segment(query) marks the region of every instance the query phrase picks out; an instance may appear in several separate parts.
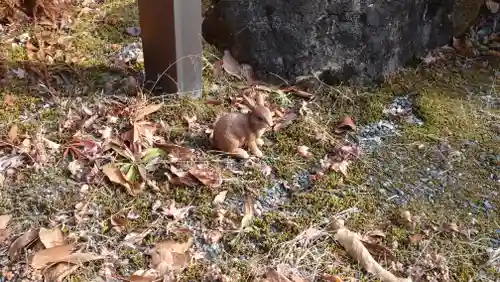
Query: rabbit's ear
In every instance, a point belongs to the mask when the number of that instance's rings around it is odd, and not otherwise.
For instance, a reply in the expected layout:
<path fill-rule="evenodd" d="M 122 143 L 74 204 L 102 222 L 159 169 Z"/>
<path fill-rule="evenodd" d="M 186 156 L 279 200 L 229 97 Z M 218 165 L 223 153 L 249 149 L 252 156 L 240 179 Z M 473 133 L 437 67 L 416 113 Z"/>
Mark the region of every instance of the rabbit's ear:
<path fill-rule="evenodd" d="M 264 106 L 264 99 L 261 93 L 259 92 L 257 92 L 256 95 L 256 101 L 257 105 L 262 106 Z"/>
<path fill-rule="evenodd" d="M 255 102 L 250 98 L 245 95 L 243 95 L 243 101 L 245 105 L 249 107 L 252 112 L 255 108 Z"/>

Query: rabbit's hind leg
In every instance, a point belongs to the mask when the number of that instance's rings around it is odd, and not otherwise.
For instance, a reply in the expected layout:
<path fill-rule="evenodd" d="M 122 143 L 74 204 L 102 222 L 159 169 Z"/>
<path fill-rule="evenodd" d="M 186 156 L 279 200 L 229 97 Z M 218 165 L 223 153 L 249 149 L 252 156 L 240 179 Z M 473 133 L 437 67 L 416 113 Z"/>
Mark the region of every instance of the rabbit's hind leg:
<path fill-rule="evenodd" d="M 236 149 L 229 153 L 238 158 L 244 159 L 248 159 L 249 157 L 249 156 L 248 152 L 243 149 L 239 148 Z"/>

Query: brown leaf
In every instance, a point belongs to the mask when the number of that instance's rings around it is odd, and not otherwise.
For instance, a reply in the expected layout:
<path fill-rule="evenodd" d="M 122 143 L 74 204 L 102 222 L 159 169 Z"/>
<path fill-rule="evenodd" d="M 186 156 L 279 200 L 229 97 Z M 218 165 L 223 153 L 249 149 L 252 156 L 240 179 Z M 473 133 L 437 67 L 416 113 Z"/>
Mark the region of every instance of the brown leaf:
<path fill-rule="evenodd" d="M 40 240 L 47 249 L 50 248 L 57 246 L 63 245 L 65 244 L 65 240 L 63 232 L 58 228 L 49 229 L 41 228 L 40 228 L 39 232 L 39 236 Z"/>
<path fill-rule="evenodd" d="M 453 41 L 452 45 L 455 50 L 461 55 L 465 57 L 470 57 L 474 56 L 474 53 L 472 49 L 468 43 L 465 39 L 453 37 Z"/>
<path fill-rule="evenodd" d="M 7 228 L 9 222 L 11 218 L 11 216 L 9 215 L 1 215 L 0 218 L 0 244 L 2 244 L 9 236 L 9 232 Z"/>
<path fill-rule="evenodd" d="M 500 4 L 495 1 L 491 0 L 486 0 L 485 4 L 488 9 L 491 13 L 497 13 L 500 7 Z"/>
<path fill-rule="evenodd" d="M 222 64 L 223 64 L 222 60 L 217 60 L 219 61 L 215 61 L 213 65 L 213 77 L 215 78 L 219 78 L 221 76 L 222 72 Z"/>
<path fill-rule="evenodd" d="M 193 186 L 199 183 L 198 182 L 190 173 L 189 173 L 179 169 L 172 165 L 170 167 L 170 173 L 167 172 L 166 174 L 170 183 L 174 185 L 180 185 Z"/>
<path fill-rule="evenodd" d="M 372 242 L 377 240 L 375 239 L 384 238 L 385 238 L 385 233 L 381 230 L 377 229 L 366 232 L 363 236 L 363 240 L 365 241 Z"/>
<path fill-rule="evenodd" d="M 335 275 L 326 274 L 326 273 L 322 275 L 323 280 L 325 280 L 325 282 L 343 282 L 343 280 L 339 277 Z"/>
<path fill-rule="evenodd" d="M 163 107 L 164 103 L 162 102 L 163 103 L 155 104 L 151 104 L 136 110 L 133 120 L 135 122 L 140 121 L 144 119 L 147 116 L 159 110 Z"/>
<path fill-rule="evenodd" d="M 372 255 L 380 258 L 387 259 L 394 261 L 395 257 L 391 250 L 386 247 L 379 244 L 361 240 L 364 246 L 370 253 Z"/>
<path fill-rule="evenodd" d="M 6 107 L 11 107 L 15 105 L 16 97 L 15 97 L 11 95 L 4 95 L 3 98 L 3 106 Z"/>
<path fill-rule="evenodd" d="M 260 282 L 294 282 L 292 281 L 283 275 L 274 270 L 269 268 L 265 274 L 265 279 L 264 279 Z"/>
<path fill-rule="evenodd" d="M 8 255 L 11 260 L 12 260 L 16 257 L 19 252 L 20 251 L 38 239 L 39 233 L 39 229 L 34 229 L 25 233 L 17 238 L 10 246 L 8 251 Z"/>
<path fill-rule="evenodd" d="M 154 144 L 154 145 L 159 148 L 166 152 L 169 156 L 173 157 L 175 160 L 174 162 L 178 160 L 188 160 L 192 159 L 195 155 L 193 149 L 188 148 L 178 145 L 171 143 L 162 143 L 158 142 Z"/>
<path fill-rule="evenodd" d="M 234 58 L 231 54 L 229 50 L 225 50 L 224 53 L 222 60 L 222 67 L 227 73 L 236 77 L 241 78 L 241 67 L 240 65 Z"/>
<path fill-rule="evenodd" d="M 128 224 L 128 222 L 126 218 L 121 214 L 117 213 L 119 214 L 115 214 L 110 217 L 110 222 L 113 227 L 119 232 L 120 232 L 126 229 Z"/>
<path fill-rule="evenodd" d="M 252 222 L 254 217 L 254 199 L 251 195 L 247 194 L 246 196 L 245 194 L 244 207 L 244 215 L 241 221 L 240 228 L 241 229 L 242 229 L 249 226 Z"/>
<path fill-rule="evenodd" d="M 6 214 L 4 215 L 0 215 L 0 229 L 7 229 L 7 226 L 9 222 L 11 219 L 11 215 Z"/>
<path fill-rule="evenodd" d="M 423 235 L 421 234 L 413 234 L 415 235 L 410 235 L 409 238 L 409 242 L 410 244 L 414 244 L 419 242 L 423 239 Z"/>
<path fill-rule="evenodd" d="M 335 129 L 335 133 L 339 134 L 343 133 L 347 131 L 356 131 L 356 126 L 355 124 L 349 116 L 345 116 Z"/>
<path fill-rule="evenodd" d="M 284 116 L 284 117 L 277 121 L 273 127 L 273 131 L 278 131 L 285 128 L 293 123 L 293 122 L 298 116 L 296 113 L 292 112 L 289 113 Z"/>
<path fill-rule="evenodd" d="M 90 261 L 103 259 L 106 257 L 96 255 L 89 253 L 83 253 L 77 252 L 73 253 L 75 246 L 74 244 L 68 244 L 41 250 L 35 253 L 33 257 L 31 262 L 31 266 L 35 269 L 42 269 L 46 267 L 55 263 L 66 262 L 64 263 L 79 264 L 84 263 Z"/>
<path fill-rule="evenodd" d="M 441 230 L 447 232 L 453 232 L 460 233 L 460 231 L 456 223 L 452 222 L 451 223 L 445 222 L 441 225 Z"/>
<path fill-rule="evenodd" d="M 214 169 L 204 165 L 200 164 L 194 167 L 190 168 L 189 173 L 193 176 L 203 184 L 211 188 L 215 188 L 220 187 L 222 183 L 222 179 L 221 175 L 214 170 Z"/>
<path fill-rule="evenodd" d="M 79 265 L 75 265 L 64 263 L 59 263 L 55 265 L 50 267 L 46 270 L 45 269 L 44 275 L 45 281 L 50 282 L 62 282 L 66 276 L 68 276 L 79 268 Z"/>
<path fill-rule="evenodd" d="M 342 227 L 336 230 L 335 238 L 344 248 L 350 256 L 362 266 L 367 272 L 375 275 L 383 281 L 386 282 L 412 282 L 411 278 L 401 278 L 397 277 L 390 272 L 385 269 L 379 264 L 375 261 L 363 244 L 360 239 L 360 235 L 349 230 L 344 227 Z"/>
<path fill-rule="evenodd" d="M 290 92 L 295 95 L 302 98 L 311 99 L 313 96 L 314 95 L 310 93 L 299 89 L 293 86 L 288 87 L 279 89 L 286 93 L 289 92 Z"/>
<path fill-rule="evenodd" d="M 74 244 L 69 244 L 65 245 L 62 245 L 38 251 L 33 257 L 31 262 L 31 266 L 35 269 L 42 269 L 51 264 L 62 261 L 70 255 L 73 250 L 75 246 Z"/>
<path fill-rule="evenodd" d="M 13 143 L 18 140 L 18 127 L 17 125 L 13 125 L 10 129 L 8 133 L 8 141 L 12 143 Z"/>
<path fill-rule="evenodd" d="M 119 184 L 126 188 L 127 192 L 131 195 L 134 196 L 138 194 L 142 189 L 142 187 L 141 183 L 131 184 L 133 183 L 128 182 L 123 174 L 118 167 L 117 167 L 112 163 L 111 163 L 102 167 L 102 171 L 108 178 L 111 182 Z"/>
<path fill-rule="evenodd" d="M 228 192 L 229 191 L 225 190 L 223 191 L 222 191 L 218 194 L 217 194 L 212 203 L 215 205 L 217 205 L 223 203 L 225 199 Z"/>
<path fill-rule="evenodd" d="M 299 155 L 307 159 L 310 159 L 312 157 L 312 153 L 310 152 L 309 151 L 309 147 L 301 145 L 303 146 L 297 146 L 297 151 Z"/>
<path fill-rule="evenodd" d="M 194 241 L 191 237 L 187 242 L 181 243 L 176 242 L 172 240 L 167 241 L 156 244 L 154 248 L 150 251 L 151 258 L 151 262 L 154 269 L 161 275 L 165 274 L 169 271 L 179 271 L 185 268 L 189 265 L 191 257 L 188 251 Z"/>

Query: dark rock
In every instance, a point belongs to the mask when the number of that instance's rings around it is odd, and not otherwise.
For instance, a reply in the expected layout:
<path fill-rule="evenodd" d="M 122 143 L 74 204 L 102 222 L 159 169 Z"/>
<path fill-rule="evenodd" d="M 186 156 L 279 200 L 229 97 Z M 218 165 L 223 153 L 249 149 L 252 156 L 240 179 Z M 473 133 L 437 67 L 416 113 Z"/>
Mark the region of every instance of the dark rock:
<path fill-rule="evenodd" d="M 453 34 L 453 27 L 451 17 L 455 0 L 411 0 L 407 1 L 341 0 L 287 0 L 248 0 L 242 1 L 220 0 L 206 13 L 203 25 L 203 31 L 206 41 L 220 49 L 229 49 L 235 58 L 242 63 L 248 63 L 254 67 L 259 78 L 270 81 L 278 77 L 290 80 L 319 77 L 327 83 L 334 84 L 344 81 L 350 84 L 364 84 L 380 79 L 384 76 L 392 73 L 411 60 L 425 55 L 427 50 L 449 43 Z"/>

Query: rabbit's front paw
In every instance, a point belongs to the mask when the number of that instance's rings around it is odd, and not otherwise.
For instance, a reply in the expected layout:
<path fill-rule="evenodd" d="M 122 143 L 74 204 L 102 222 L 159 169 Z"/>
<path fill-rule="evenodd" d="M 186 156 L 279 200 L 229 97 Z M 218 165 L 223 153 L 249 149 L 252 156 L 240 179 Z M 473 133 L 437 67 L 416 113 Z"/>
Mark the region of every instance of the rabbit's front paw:
<path fill-rule="evenodd" d="M 255 149 L 255 151 L 254 149 L 252 153 L 257 157 L 260 158 L 264 157 L 263 156 L 263 154 L 261 150 L 257 149 Z"/>
<path fill-rule="evenodd" d="M 264 145 L 264 141 L 260 138 L 256 139 L 256 143 L 259 147 L 260 146 Z"/>

